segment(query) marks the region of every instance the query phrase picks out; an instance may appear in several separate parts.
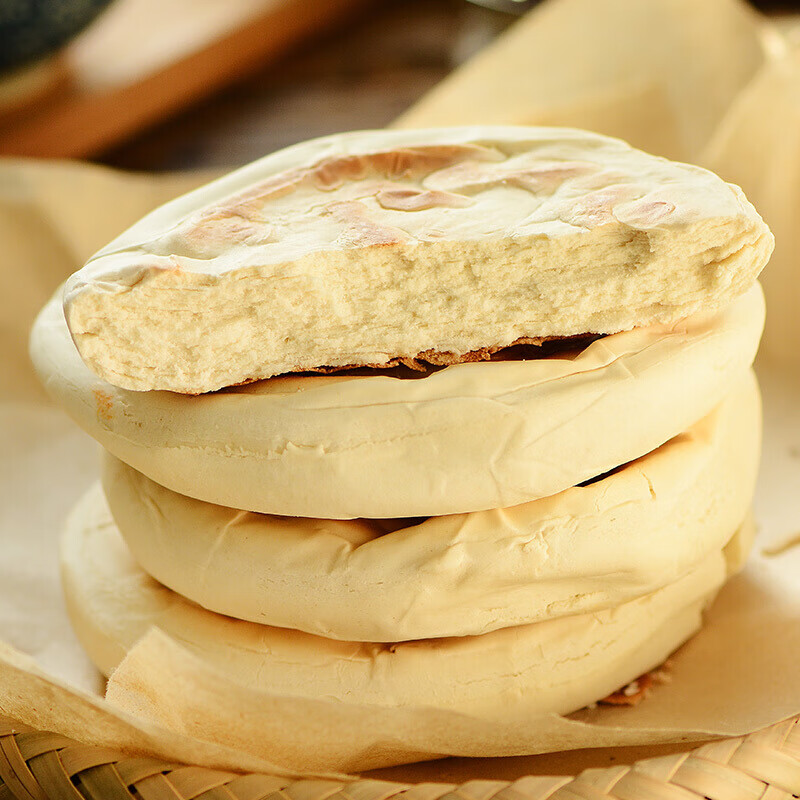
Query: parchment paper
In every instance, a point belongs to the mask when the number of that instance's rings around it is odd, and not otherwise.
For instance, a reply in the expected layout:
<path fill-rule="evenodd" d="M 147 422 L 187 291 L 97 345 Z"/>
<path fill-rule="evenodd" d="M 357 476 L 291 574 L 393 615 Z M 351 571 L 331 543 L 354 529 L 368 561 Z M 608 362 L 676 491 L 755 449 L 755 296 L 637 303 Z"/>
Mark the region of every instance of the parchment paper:
<path fill-rule="evenodd" d="M 60 282 L 97 248 L 150 208 L 204 180 L 207 176 L 148 177 L 123 175 L 83 165 L 0 161 L 0 572 L 0 651 L 0 711 L 31 725 L 60 732 L 83 741 L 212 766 L 293 774 L 357 770 L 394 762 L 399 756 L 429 758 L 446 753 L 474 756 L 509 755 L 525 751 L 546 731 L 552 748 L 696 741 L 710 736 L 743 734 L 800 712 L 800 369 L 783 355 L 788 348 L 766 347 L 775 357 L 759 366 L 765 398 L 765 454 L 755 510 L 760 527 L 756 550 L 747 569 L 724 589 L 708 615 L 706 627 L 673 659 L 672 680 L 635 708 L 604 708 L 535 721 L 520 719 L 490 726 L 454 713 L 429 711 L 426 725 L 414 724 L 402 710 L 349 709 L 322 701 L 291 701 L 231 685 L 165 637 L 154 632 L 133 651 L 113 679 L 110 696 L 116 705 L 98 699 L 103 684 L 82 654 L 68 627 L 58 585 L 56 545 L 64 514 L 97 473 L 97 447 L 45 399 L 26 360 L 27 333 L 36 311 Z M 482 759 L 385 772 L 393 778 L 423 779 L 509 776 L 509 762 L 513 773 L 548 772 L 548 764 L 564 764 L 562 757 L 500 761 Z M 797 245 L 787 238 L 779 276 L 788 293 L 797 291 Z M 771 309 L 782 337 L 800 338 L 800 323 L 790 303 Z M 339 749 L 316 747 L 317 735 L 345 722 L 350 735 Z M 787 182 L 772 204 L 797 203 L 796 182 Z M 466 734 L 479 729 L 484 746 L 475 749 Z M 793 100 L 791 91 L 769 103 Z"/>
<path fill-rule="evenodd" d="M 635 146 L 677 160 L 695 160 L 734 98 L 770 55 L 783 50 L 784 43 L 762 16 L 743 0 L 546 0 L 458 70 L 449 75 L 395 122 L 399 128 L 468 124 L 562 125 L 586 128 L 625 139 Z"/>
<path fill-rule="evenodd" d="M 727 180 L 739 184 L 770 226 L 776 238 L 776 247 L 763 283 L 769 310 L 766 335 L 762 349 L 765 356 L 794 363 L 800 370 L 800 351 L 797 340 L 798 329 L 795 311 L 800 305 L 800 278 L 798 272 L 800 244 L 800 39 L 798 24 L 789 49 L 782 57 L 770 59 L 736 99 L 722 120 L 714 136 L 698 159 L 699 163 L 715 171 Z"/>

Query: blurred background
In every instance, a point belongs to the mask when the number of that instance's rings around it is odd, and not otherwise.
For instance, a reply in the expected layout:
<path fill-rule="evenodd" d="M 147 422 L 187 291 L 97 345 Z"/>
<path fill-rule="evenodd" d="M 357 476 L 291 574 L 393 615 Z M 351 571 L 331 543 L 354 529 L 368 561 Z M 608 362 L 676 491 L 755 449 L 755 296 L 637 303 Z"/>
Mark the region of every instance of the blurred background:
<path fill-rule="evenodd" d="M 251 0 L 0 0 L 0 155 L 83 158 L 126 169 L 155 171 L 239 165 L 295 141 L 342 130 L 385 126 L 450 73 L 501 34 L 515 19 L 537 3 L 503 0 Z M 765 2 L 755 4 L 772 16 L 790 18 L 793 3 Z M 523 84 L 527 76 L 509 73 L 508 82 Z"/>

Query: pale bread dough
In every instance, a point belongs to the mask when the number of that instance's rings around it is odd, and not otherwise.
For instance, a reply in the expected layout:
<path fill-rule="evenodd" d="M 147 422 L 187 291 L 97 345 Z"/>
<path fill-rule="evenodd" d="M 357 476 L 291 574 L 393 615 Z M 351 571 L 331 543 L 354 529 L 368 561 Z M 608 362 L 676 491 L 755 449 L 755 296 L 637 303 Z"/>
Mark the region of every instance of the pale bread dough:
<path fill-rule="evenodd" d="M 480 634 L 503 628 L 612 607 L 674 582 L 729 540 L 752 502 L 760 451 L 761 412 L 757 386 L 752 374 L 707 417 L 654 452 L 594 483 L 516 507 L 411 521 L 342 521 L 257 515 L 193 500 L 159 486 L 112 456 L 106 455 L 103 484 L 111 512 L 136 561 L 161 583 L 206 608 L 239 619 L 300 630 L 334 639 L 383 642 Z"/>
<path fill-rule="evenodd" d="M 273 379 L 200 397 L 120 390 L 95 377 L 77 355 L 56 299 L 43 310 L 33 330 L 31 348 L 35 367 L 52 398 L 111 453 L 163 486 L 191 497 L 229 507 L 282 515 L 339 519 L 433 516 L 506 507 L 552 495 L 648 453 L 711 412 L 747 370 L 755 355 L 764 317 L 763 296 L 757 286 L 719 312 L 695 315 L 671 327 L 657 326 L 603 337 L 572 357 L 453 365 L 422 379 L 406 380 L 385 376 L 295 376 Z"/>
<path fill-rule="evenodd" d="M 749 289 L 774 246 L 771 233 L 740 190 L 703 169 L 647 155 L 618 140 L 568 128 L 464 127 L 416 131 L 365 131 L 330 136 L 281 150 L 156 210 L 101 251 L 67 282 L 64 294 L 66 319 L 81 356 L 95 373 L 116 386 L 137 390 L 161 389 L 195 394 L 279 374 L 329 366 L 380 364 L 429 352 L 456 358 L 475 350 L 506 346 L 521 338 L 606 333 L 655 324 L 669 324 L 698 311 L 719 308 Z"/>
<path fill-rule="evenodd" d="M 714 552 L 685 577 L 656 592 L 611 609 L 496 631 L 480 636 L 385 644 L 340 642 L 300 632 L 239 621 L 205 610 L 155 582 L 133 560 L 111 518 L 100 487 L 96 484 L 71 515 L 62 544 L 62 570 L 67 606 L 75 631 L 94 663 L 108 675 L 149 627 L 155 626 L 223 671 L 229 680 L 280 695 L 325 698 L 367 705 L 446 708 L 497 720 L 509 714 L 568 713 L 604 696 L 657 665 L 701 626 L 701 612 L 727 577 L 725 554 Z"/>

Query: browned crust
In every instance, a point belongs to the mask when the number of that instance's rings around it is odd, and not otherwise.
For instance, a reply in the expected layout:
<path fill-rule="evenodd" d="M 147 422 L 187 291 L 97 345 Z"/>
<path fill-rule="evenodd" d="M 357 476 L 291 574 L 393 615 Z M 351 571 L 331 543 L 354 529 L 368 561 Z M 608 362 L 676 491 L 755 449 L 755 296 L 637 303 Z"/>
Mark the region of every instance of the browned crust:
<path fill-rule="evenodd" d="M 470 203 L 467 197 L 444 191 L 417 191 L 393 182 L 414 179 L 465 161 L 486 161 L 498 156 L 494 150 L 477 144 L 458 145 L 425 145 L 378 152 L 327 158 L 306 166 L 285 170 L 199 211 L 179 227 L 180 238 L 191 245 L 195 253 L 215 254 L 218 249 L 240 242 L 258 243 L 268 241 L 273 232 L 264 211 L 269 202 L 308 186 L 324 193 L 331 192 L 347 182 L 362 181 L 372 178 L 388 181 L 386 186 L 376 186 L 377 201 L 385 207 L 406 210 L 418 210 L 436 205 L 456 206 Z M 332 213 L 345 227 L 344 243 L 351 247 L 366 247 L 396 244 L 408 237 L 402 231 L 377 223 L 369 217 L 361 203 L 351 200 L 326 203 L 326 213 Z"/>
<path fill-rule="evenodd" d="M 587 333 L 568 337 L 521 337 L 504 347 L 496 346 L 481 348 L 460 355 L 449 351 L 425 350 L 412 357 L 395 357 L 384 363 L 351 364 L 338 366 L 298 367 L 273 377 L 299 376 L 319 374 L 328 375 L 346 373 L 359 376 L 367 376 L 375 374 L 389 375 L 398 378 L 423 378 L 445 367 L 461 363 L 469 363 L 485 361 L 521 361 L 547 357 L 581 350 L 604 335 Z M 218 391 L 259 382 L 270 378 L 254 378 L 232 384 Z M 202 393 L 186 393 L 195 397 Z"/>
<path fill-rule="evenodd" d="M 383 371 L 400 367 L 404 367 L 414 372 L 427 373 L 440 368 L 461 363 L 471 363 L 484 361 L 523 360 L 538 358 L 571 349 L 582 348 L 598 338 L 597 334 L 582 334 L 568 337 L 520 337 L 507 346 L 493 346 L 481 348 L 460 354 L 449 351 L 440 351 L 432 349 L 422 351 L 411 357 L 394 357 L 383 363 L 350 364 L 339 366 L 321 366 L 314 368 L 296 369 L 291 372 L 331 374 L 354 370 L 374 370 Z"/>
<path fill-rule="evenodd" d="M 598 702 L 600 705 L 623 706 L 633 707 L 638 705 L 649 696 L 655 686 L 669 683 L 671 679 L 671 664 L 668 660 L 661 666 L 645 674 Z"/>

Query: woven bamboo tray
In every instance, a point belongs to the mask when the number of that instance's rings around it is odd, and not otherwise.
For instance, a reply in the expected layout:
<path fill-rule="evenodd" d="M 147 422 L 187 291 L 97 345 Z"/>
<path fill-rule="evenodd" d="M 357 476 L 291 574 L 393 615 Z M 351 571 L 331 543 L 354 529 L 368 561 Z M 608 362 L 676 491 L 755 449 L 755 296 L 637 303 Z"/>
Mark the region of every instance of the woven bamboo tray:
<path fill-rule="evenodd" d="M 444 800 L 696 800 L 786 800 L 800 796 L 800 716 L 745 737 L 733 738 L 707 744 L 690 752 L 639 761 L 633 765 L 587 770 L 574 777 L 524 777 L 514 781 L 473 780 L 460 785 L 427 783 L 415 785 L 368 780 L 346 783 L 333 781 L 295 780 L 260 774 L 241 774 L 164 762 L 156 759 L 127 757 L 112 750 L 80 744 L 61 735 L 36 730 L 0 716 L 0 800 L 90 799 L 95 800 L 254 800 Z"/>

